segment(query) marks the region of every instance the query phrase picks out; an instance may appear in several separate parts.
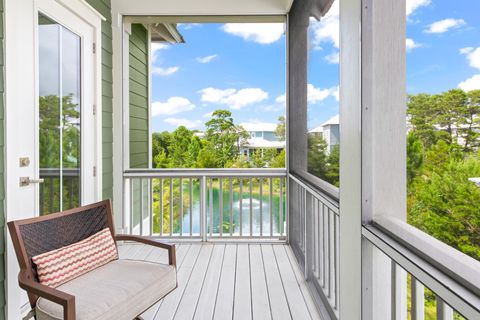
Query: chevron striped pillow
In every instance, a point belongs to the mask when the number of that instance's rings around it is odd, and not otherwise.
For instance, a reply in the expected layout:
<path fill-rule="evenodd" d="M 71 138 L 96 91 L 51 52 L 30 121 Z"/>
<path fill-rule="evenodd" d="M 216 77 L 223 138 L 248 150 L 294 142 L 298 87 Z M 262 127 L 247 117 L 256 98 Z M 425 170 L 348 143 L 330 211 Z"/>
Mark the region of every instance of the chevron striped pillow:
<path fill-rule="evenodd" d="M 40 283 L 54 288 L 92 270 L 97 268 L 113 260 L 118 259 L 117 249 L 109 229 L 105 228 L 99 232 L 79 242 L 48 252 L 32 257 L 32 260 L 36 267 L 37 273 Z"/>

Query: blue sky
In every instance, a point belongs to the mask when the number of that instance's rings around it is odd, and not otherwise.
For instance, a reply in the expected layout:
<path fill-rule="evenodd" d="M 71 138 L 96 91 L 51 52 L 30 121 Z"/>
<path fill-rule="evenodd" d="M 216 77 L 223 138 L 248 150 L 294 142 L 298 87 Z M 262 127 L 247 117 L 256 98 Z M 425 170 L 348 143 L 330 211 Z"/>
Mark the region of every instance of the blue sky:
<path fill-rule="evenodd" d="M 179 125 L 185 125 L 191 129 L 203 130 L 203 125 L 211 112 L 219 108 L 231 110 L 236 123 L 249 122 L 276 122 L 279 115 L 285 114 L 285 40 L 283 24 L 182 24 L 177 27 L 185 39 L 185 44 L 171 45 L 155 44 L 152 49 L 153 68 L 152 85 L 152 111 L 154 116 L 152 122 L 154 131 L 173 130 Z M 429 92 L 434 93 L 459 87 L 469 90 L 480 87 L 480 0 L 460 0 L 454 2 L 443 0 L 407 0 L 407 89 L 409 93 Z M 338 6 L 334 5 L 325 18 L 320 23 L 312 20 L 309 32 L 310 45 L 308 71 L 308 128 L 314 128 L 338 113 L 339 51 L 338 16 Z"/>

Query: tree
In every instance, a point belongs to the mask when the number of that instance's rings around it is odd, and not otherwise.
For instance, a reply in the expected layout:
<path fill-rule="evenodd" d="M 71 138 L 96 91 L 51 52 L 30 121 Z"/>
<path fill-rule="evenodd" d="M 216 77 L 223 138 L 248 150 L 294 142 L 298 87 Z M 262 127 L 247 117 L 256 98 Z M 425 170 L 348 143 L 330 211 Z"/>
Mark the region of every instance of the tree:
<path fill-rule="evenodd" d="M 469 152 L 474 150 L 480 146 L 480 90 L 473 90 L 468 92 L 466 96 L 467 98 L 464 105 L 461 106 L 460 111 L 460 116 L 457 123 L 458 131 L 464 142 L 463 147 L 464 151 Z"/>
<path fill-rule="evenodd" d="M 213 147 L 215 156 L 220 167 L 224 167 L 226 163 L 233 160 L 238 156 L 240 148 L 245 144 L 248 135 L 242 127 L 235 125 L 230 111 L 226 110 L 217 110 L 212 114 L 212 118 L 205 124 L 207 129 L 206 131 L 205 138 Z"/>
<path fill-rule="evenodd" d="M 423 146 L 419 138 L 413 133 L 409 133 L 407 136 L 407 183 L 411 183 L 413 180 L 421 171 L 424 159 L 424 155 Z"/>
<path fill-rule="evenodd" d="M 434 121 L 435 117 L 433 108 L 435 98 L 428 94 L 423 93 L 409 96 L 407 106 L 408 119 L 411 127 L 411 129 L 427 148 L 436 143 L 438 139 Z"/>
<path fill-rule="evenodd" d="M 327 156 L 326 151 L 327 145 L 324 139 L 320 136 L 313 135 L 309 134 L 307 140 L 308 138 L 308 147 L 307 162 L 308 172 L 320 178 L 321 179 L 326 180 L 326 170 Z"/>
<path fill-rule="evenodd" d="M 275 130 L 275 134 L 281 142 L 286 140 L 286 120 L 285 116 L 279 116 L 278 119 L 278 123 Z"/>
<path fill-rule="evenodd" d="M 340 146 L 341 145 L 337 144 L 333 146 L 327 158 L 327 163 L 325 176 L 327 181 L 331 184 L 335 185 L 335 186 L 339 187 L 339 182 L 340 156 Z"/>

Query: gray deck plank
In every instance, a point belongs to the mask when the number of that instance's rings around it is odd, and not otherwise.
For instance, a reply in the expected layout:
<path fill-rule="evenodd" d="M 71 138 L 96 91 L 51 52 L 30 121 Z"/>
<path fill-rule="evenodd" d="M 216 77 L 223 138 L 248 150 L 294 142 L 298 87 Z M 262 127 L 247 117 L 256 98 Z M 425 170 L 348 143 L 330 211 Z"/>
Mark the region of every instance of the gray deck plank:
<path fill-rule="evenodd" d="M 217 243 L 177 243 L 177 264 L 178 288 L 142 314 L 143 319 L 148 320 L 160 319 L 164 320 L 183 319 L 209 320 L 214 319 L 250 319 L 261 320 L 322 319 L 317 310 L 301 271 L 288 245 Z M 146 246 L 142 244 L 120 243 L 118 248 L 120 259 L 137 259 L 161 263 L 168 263 L 167 250 Z"/>
<path fill-rule="evenodd" d="M 268 289 L 269 289 L 269 295 L 271 306 L 272 314 L 272 318 L 276 320 L 288 320 L 292 319 L 288 305 L 288 304 L 281 278 L 275 258 L 273 250 L 272 245 L 262 245 L 261 247 Z"/>
<path fill-rule="evenodd" d="M 311 319 L 310 313 L 307 307 L 298 283 L 292 268 L 289 260 L 283 247 L 278 245 L 272 245 L 273 248 L 285 291 L 292 317 L 294 320 L 298 319 L 303 320 Z"/>
<path fill-rule="evenodd" d="M 213 319 L 217 294 L 220 278 L 222 271 L 222 265 L 225 249 L 225 244 L 218 244 L 214 246 L 210 262 L 197 305 L 195 312 L 194 319 L 199 320 L 207 320 Z"/>
<path fill-rule="evenodd" d="M 153 262 L 162 263 L 168 263 L 168 257 L 167 250 L 162 249 L 156 248 L 147 259 L 148 260 Z M 182 262 L 183 264 L 184 259 L 188 252 L 191 244 L 182 244 L 180 245 L 176 245 L 177 265 L 177 269 L 181 268 Z M 142 316 L 145 320 L 153 320 L 164 299 L 162 299 L 155 304 L 143 313 Z"/>
<path fill-rule="evenodd" d="M 289 246 L 283 246 L 285 250 L 290 261 L 291 266 L 296 278 L 304 298 L 307 307 L 313 320 L 322 320 L 322 318 L 318 312 L 314 301 L 310 293 L 306 283 L 303 278 L 303 274 L 300 268 L 295 259 L 293 252 Z"/>
<path fill-rule="evenodd" d="M 159 320 L 169 319 L 173 319 L 174 316 L 192 272 L 201 249 L 202 245 L 200 244 L 192 244 L 189 251 L 184 260 L 181 267 L 177 272 L 177 276 L 178 288 L 164 298 L 163 302 L 158 310 L 156 315 L 154 319 Z"/>
<path fill-rule="evenodd" d="M 234 309 L 233 319 L 243 320 L 252 319 L 251 307 L 251 293 L 250 270 L 249 252 L 249 248 L 247 244 L 238 244 L 237 251 L 237 260 L 236 275 L 235 286 Z"/>
<path fill-rule="evenodd" d="M 222 264 L 220 280 L 216 299 L 214 315 L 214 320 L 232 319 L 233 315 L 234 296 L 235 288 L 235 282 L 237 251 L 237 244 L 226 244 L 223 262 Z"/>
<path fill-rule="evenodd" d="M 252 311 L 253 319 L 272 319 L 270 303 L 269 298 L 263 261 L 260 245 L 256 244 L 249 245 L 250 261 L 251 273 Z"/>
<path fill-rule="evenodd" d="M 193 319 L 196 307 L 202 288 L 211 257 L 214 245 L 210 244 L 204 244 L 202 247 L 194 267 L 181 299 L 174 317 L 175 320 L 189 320 Z"/>

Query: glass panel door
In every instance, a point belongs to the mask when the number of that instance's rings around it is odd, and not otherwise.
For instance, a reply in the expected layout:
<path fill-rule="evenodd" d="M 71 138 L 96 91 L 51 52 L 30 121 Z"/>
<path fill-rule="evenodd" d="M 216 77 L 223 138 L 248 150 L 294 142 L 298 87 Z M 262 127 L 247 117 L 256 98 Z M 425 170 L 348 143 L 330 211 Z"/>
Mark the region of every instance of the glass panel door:
<path fill-rule="evenodd" d="M 38 39 L 39 57 L 39 134 L 40 178 L 44 178 L 44 183 L 40 187 L 40 214 L 43 215 L 72 208 L 81 205 L 81 104 L 81 37 L 44 15 L 39 13 Z"/>

